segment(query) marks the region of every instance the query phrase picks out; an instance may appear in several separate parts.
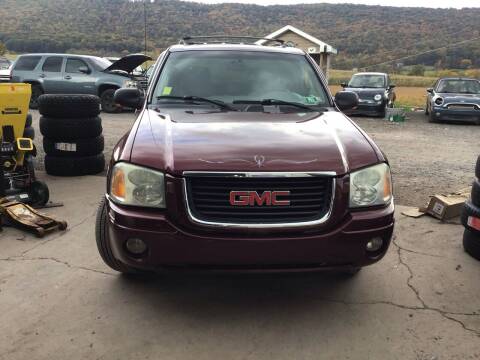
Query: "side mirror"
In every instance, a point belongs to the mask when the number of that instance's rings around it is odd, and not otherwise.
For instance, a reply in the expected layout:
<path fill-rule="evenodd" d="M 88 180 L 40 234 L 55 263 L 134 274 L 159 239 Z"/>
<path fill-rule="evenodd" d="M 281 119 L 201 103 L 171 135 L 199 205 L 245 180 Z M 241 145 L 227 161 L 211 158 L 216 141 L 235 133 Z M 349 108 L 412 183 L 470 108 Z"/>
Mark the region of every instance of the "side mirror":
<path fill-rule="evenodd" d="M 389 87 L 391 89 L 393 89 L 397 86 L 395 84 L 391 84 Z"/>
<path fill-rule="evenodd" d="M 339 85 L 341 85 L 341 87 L 345 88 L 349 85 L 345 82 L 343 82 Z"/>
<path fill-rule="evenodd" d="M 433 92 L 433 88 L 427 88 L 426 92 L 427 90 L 427 94 L 428 93 L 432 94 Z"/>
<path fill-rule="evenodd" d="M 140 90 L 136 88 L 121 88 L 115 91 L 114 98 L 114 102 L 124 107 L 136 109 L 141 109 L 145 100 Z"/>
<path fill-rule="evenodd" d="M 90 69 L 86 66 L 82 66 L 78 68 L 78 71 L 81 73 L 86 74 L 90 74 Z"/>
<path fill-rule="evenodd" d="M 347 91 L 339 91 L 335 96 L 335 103 L 339 109 L 343 111 L 352 109 L 358 106 L 359 102 L 359 98 L 357 94 L 353 92 Z"/>

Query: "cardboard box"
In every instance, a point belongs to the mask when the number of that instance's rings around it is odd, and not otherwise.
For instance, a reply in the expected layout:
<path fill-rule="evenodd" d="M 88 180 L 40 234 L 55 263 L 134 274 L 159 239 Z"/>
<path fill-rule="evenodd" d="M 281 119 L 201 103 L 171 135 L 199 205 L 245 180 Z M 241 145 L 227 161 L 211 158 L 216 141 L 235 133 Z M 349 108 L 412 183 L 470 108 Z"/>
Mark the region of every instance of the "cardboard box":
<path fill-rule="evenodd" d="M 432 196 L 426 210 L 427 213 L 436 218 L 442 220 L 450 219 L 458 216 L 461 214 L 465 201 L 469 198 L 469 193 L 463 192 L 458 192 L 458 193 L 446 195 L 436 195 Z"/>

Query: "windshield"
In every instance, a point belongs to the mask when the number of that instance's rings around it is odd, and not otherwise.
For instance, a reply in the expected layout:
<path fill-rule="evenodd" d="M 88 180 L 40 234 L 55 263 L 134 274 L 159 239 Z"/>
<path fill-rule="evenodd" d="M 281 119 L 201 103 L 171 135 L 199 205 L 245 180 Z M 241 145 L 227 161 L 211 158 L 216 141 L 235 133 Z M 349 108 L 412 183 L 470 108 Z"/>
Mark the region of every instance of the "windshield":
<path fill-rule="evenodd" d="M 437 92 L 442 93 L 457 93 L 476 94 L 480 94 L 480 82 L 476 80 L 451 79 L 446 80 L 441 80 L 437 87 Z"/>
<path fill-rule="evenodd" d="M 347 87 L 358 88 L 385 88 L 385 75 L 369 74 L 357 74 L 353 75 Z"/>
<path fill-rule="evenodd" d="M 195 96 L 231 104 L 246 101 L 261 101 L 265 99 L 271 99 L 313 106 L 329 106 L 328 96 L 315 72 L 305 56 L 299 55 L 261 52 L 217 51 L 187 51 L 171 53 L 167 60 L 154 91 L 154 103 L 172 102 L 171 97 L 184 97 Z M 164 96 L 171 99 L 160 98 Z"/>

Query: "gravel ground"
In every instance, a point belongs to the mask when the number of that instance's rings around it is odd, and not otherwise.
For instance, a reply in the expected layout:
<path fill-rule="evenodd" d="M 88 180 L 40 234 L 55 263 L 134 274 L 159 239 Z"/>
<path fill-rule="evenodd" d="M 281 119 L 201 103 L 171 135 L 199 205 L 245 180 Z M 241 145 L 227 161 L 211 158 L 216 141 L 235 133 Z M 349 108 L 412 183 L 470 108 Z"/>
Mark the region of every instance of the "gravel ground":
<path fill-rule="evenodd" d="M 401 205 L 420 206 L 428 202 L 428 196 L 437 193 L 445 193 L 455 191 L 469 186 L 473 178 L 475 161 L 480 152 L 480 146 L 479 137 L 480 127 L 472 125 L 458 124 L 430 124 L 422 113 L 409 113 L 409 119 L 404 123 L 392 123 L 379 119 L 360 117 L 353 118 L 376 142 L 386 154 L 391 163 L 394 180 L 394 187 L 396 202 Z M 115 144 L 122 135 L 129 130 L 135 119 L 134 113 L 124 113 L 122 114 L 102 114 L 105 140 L 106 144 L 105 153 L 108 159 Z M 40 135 L 38 127 L 38 112 L 34 111 L 33 116 L 37 134 L 36 144 L 39 151 L 37 166 L 39 170 L 43 168 L 43 154 Z"/>
<path fill-rule="evenodd" d="M 417 206 L 424 205 L 428 200 L 429 195 L 452 192 L 470 186 L 474 176 L 475 161 L 480 153 L 480 144 L 479 139 L 480 127 L 467 124 L 435 124 L 429 123 L 423 113 L 410 113 L 406 122 L 402 123 L 392 123 L 379 119 L 363 118 L 357 117 L 353 118 L 375 141 L 386 154 L 391 164 L 394 181 L 394 190 L 396 201 L 400 205 Z"/>

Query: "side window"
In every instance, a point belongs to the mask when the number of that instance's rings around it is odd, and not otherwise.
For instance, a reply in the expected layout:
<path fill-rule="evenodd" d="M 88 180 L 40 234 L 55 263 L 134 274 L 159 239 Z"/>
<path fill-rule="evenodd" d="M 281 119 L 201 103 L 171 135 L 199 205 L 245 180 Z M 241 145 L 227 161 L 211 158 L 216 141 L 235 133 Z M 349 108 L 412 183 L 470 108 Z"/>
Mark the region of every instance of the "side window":
<path fill-rule="evenodd" d="M 89 68 L 87 64 L 82 60 L 81 59 L 69 58 L 67 60 L 65 72 L 68 73 L 82 73 L 79 69 L 83 67 L 85 67 Z"/>
<path fill-rule="evenodd" d="M 61 72 L 62 62 L 63 64 L 63 58 L 61 57 L 48 57 L 45 61 L 41 69 L 45 72 Z"/>
<path fill-rule="evenodd" d="M 41 58 L 41 56 L 21 56 L 17 61 L 15 65 L 14 70 L 25 71 L 31 71 L 35 69 Z"/>

